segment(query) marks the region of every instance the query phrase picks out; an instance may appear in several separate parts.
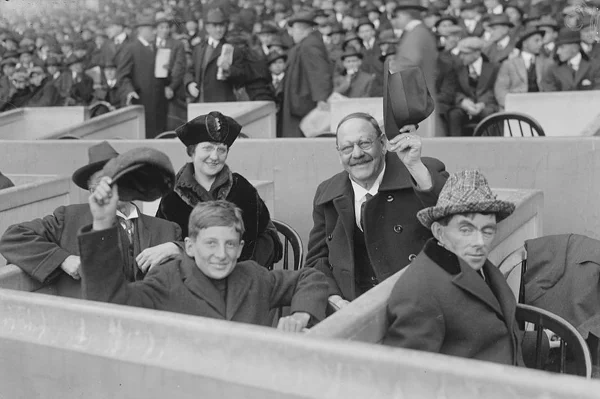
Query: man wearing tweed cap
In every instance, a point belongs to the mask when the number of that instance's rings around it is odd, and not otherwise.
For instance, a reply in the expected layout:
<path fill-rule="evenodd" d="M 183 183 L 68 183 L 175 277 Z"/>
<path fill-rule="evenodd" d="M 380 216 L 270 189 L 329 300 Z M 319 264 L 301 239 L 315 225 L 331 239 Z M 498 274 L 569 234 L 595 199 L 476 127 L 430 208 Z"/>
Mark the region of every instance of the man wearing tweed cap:
<path fill-rule="evenodd" d="M 515 318 L 516 302 L 513 294 L 500 271 L 487 259 L 496 231 L 497 223 L 506 218 L 514 211 L 514 204 L 496 199 L 482 174 L 475 170 L 467 170 L 450 176 L 440 194 L 436 206 L 423 209 L 417 213 L 418 221 L 431 230 L 434 237 L 427 242 L 424 248 L 398 280 L 389 298 L 387 310 L 390 324 L 383 343 L 393 346 L 426 351 L 511 365 L 523 365 L 520 342 L 520 336 Z"/>

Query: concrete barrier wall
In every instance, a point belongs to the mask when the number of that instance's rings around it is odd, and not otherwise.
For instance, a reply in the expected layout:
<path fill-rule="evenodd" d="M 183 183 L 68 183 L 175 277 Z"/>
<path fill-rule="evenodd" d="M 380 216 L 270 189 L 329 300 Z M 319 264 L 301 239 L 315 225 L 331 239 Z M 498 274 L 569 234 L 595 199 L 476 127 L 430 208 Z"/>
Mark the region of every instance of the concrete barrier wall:
<path fill-rule="evenodd" d="M 524 113 L 531 116 L 539 122 L 545 132 L 546 136 L 571 136 L 594 135 L 599 133 L 600 127 L 596 119 L 600 114 L 600 90 L 591 91 L 570 91 L 566 92 L 507 94 L 505 111 Z"/>
<path fill-rule="evenodd" d="M 543 234 L 578 233 L 600 239 L 600 209 L 597 205 L 600 188 L 600 153 L 597 149 L 600 139 L 591 137 L 581 138 L 446 138 L 423 139 L 423 154 L 443 160 L 450 172 L 470 168 L 479 168 L 487 177 L 491 186 L 543 190 L 545 198 Z M 292 225 L 299 233 L 305 243 L 312 225 L 312 203 L 315 191 L 319 183 L 342 170 L 333 139 L 250 140 L 237 140 L 232 148 L 228 160 L 230 167 L 250 180 L 265 180 L 274 182 L 274 211 L 278 218 Z M 87 163 L 87 148 L 95 142 L 70 141 L 53 142 L 47 141 L 26 142 L 20 141 L 0 141 L 0 170 L 4 173 L 48 173 L 69 175 L 77 168 Z M 183 144 L 176 141 L 165 140 L 129 142 L 119 140 L 111 142 L 117 150 L 122 152 L 141 145 L 154 147 L 168 153 L 177 171 L 188 159 Z"/>
<path fill-rule="evenodd" d="M 273 329 L 171 313 L 4 290 L 0 290 L 0 353 L 0 392 L 7 398 L 165 398 L 259 398 L 263 399 L 304 398 L 459 398 L 572 399 L 597 398 L 600 383 L 560 374 L 549 379 L 546 373 L 471 360 L 355 342 L 338 341 L 281 332 Z"/>
<path fill-rule="evenodd" d="M 132 140 L 145 139 L 145 119 L 143 106 L 139 105 L 126 107 L 72 126 L 62 129 L 56 129 L 50 133 L 39 138 L 48 139 L 59 139 L 65 137 L 75 137 L 80 139 L 93 140 L 123 139 Z"/>
<path fill-rule="evenodd" d="M 10 225 L 34 218 L 38 215 L 45 215 L 50 214 L 59 206 L 71 203 L 71 182 L 69 177 L 47 177 L 40 180 L 2 190 L 0 193 L 0 234 L 3 234 Z M 6 264 L 5 260 L 0 254 L 0 267 Z"/>
<path fill-rule="evenodd" d="M 387 300 L 396 282 L 405 269 L 403 269 L 374 288 L 355 300 L 351 304 L 332 315 L 311 329 L 309 334 L 322 337 L 327 337 L 377 343 L 381 341 L 385 334 L 388 326 L 386 310 Z M 541 233 L 543 204 L 543 193 L 538 190 L 494 190 L 499 199 L 507 200 L 515 203 L 517 207 L 513 214 L 499 224 L 497 233 L 489 259 L 497 265 L 516 249 L 522 246 L 525 240 L 539 237 Z M 519 287 L 510 287 L 517 291 Z"/>
<path fill-rule="evenodd" d="M 266 101 L 244 101 L 242 102 L 199 103 L 194 103 L 188 104 L 188 121 L 193 119 L 200 115 L 206 114 L 212 111 L 218 111 L 235 119 L 243 127 L 242 132 L 252 138 L 276 138 L 276 108 L 274 102 Z"/>
<path fill-rule="evenodd" d="M 84 122 L 88 117 L 87 108 L 82 106 L 74 107 L 47 107 L 25 108 L 18 109 L 3 113 L 0 113 L 0 139 L 14 139 L 18 140 L 31 139 L 37 139 L 45 136 L 52 132 L 64 129 Z"/>

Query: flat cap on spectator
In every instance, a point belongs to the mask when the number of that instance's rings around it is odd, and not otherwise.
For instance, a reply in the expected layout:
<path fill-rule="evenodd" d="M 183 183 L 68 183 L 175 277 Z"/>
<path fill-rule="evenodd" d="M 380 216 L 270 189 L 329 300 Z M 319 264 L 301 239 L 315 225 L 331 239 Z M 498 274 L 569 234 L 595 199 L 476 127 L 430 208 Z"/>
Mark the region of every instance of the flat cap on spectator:
<path fill-rule="evenodd" d="M 355 50 L 357 49 L 351 48 L 347 48 L 343 53 L 340 58 L 343 60 L 346 58 L 355 56 L 361 59 L 365 58 L 364 57 L 363 53 L 360 51 Z"/>
<path fill-rule="evenodd" d="M 497 14 L 499 15 L 494 15 L 490 17 L 488 25 L 491 27 L 494 26 L 498 25 L 502 25 L 510 27 L 514 27 L 514 24 L 511 22 L 506 14 Z"/>
<path fill-rule="evenodd" d="M 74 42 L 73 48 L 75 51 L 80 50 L 88 50 L 88 47 L 86 43 L 82 40 L 77 40 L 79 41 Z"/>
<path fill-rule="evenodd" d="M 396 5 L 395 10 L 412 10 L 423 11 L 423 12 L 428 10 L 427 7 L 426 7 L 422 5 L 420 0 L 398 0 Z"/>
<path fill-rule="evenodd" d="M 369 4 L 365 9 L 366 14 L 374 12 L 375 13 L 381 14 L 381 10 L 375 5 L 373 4 Z"/>
<path fill-rule="evenodd" d="M 580 31 L 574 30 L 568 28 L 564 28 L 558 32 L 558 36 L 555 42 L 556 47 L 566 44 L 579 44 L 581 41 L 581 36 Z"/>
<path fill-rule="evenodd" d="M 522 19 L 523 24 L 526 24 L 533 21 L 539 21 L 544 15 L 538 10 L 534 9 L 529 13 Z"/>
<path fill-rule="evenodd" d="M 106 140 L 88 148 L 88 164 L 77 169 L 72 175 L 72 179 L 75 184 L 84 190 L 88 190 L 88 182 L 91 176 L 102 169 L 110 159 L 116 158 L 119 154 Z"/>
<path fill-rule="evenodd" d="M 221 8 L 211 8 L 207 13 L 205 23 L 208 24 L 215 24 L 219 25 L 222 24 L 226 24 L 230 21 L 229 20 Z"/>
<path fill-rule="evenodd" d="M 120 16 L 115 16 L 115 17 L 109 20 L 108 24 L 109 26 L 112 25 L 120 26 L 124 27 L 127 26 L 126 20 L 124 17 Z"/>
<path fill-rule="evenodd" d="M 531 27 L 526 29 L 520 34 L 520 35 L 515 45 L 516 48 L 521 49 L 523 42 L 530 37 L 535 35 L 538 34 L 542 36 L 543 38 L 544 34 L 544 31 L 536 27 Z"/>
<path fill-rule="evenodd" d="M 473 1 L 469 3 L 465 2 L 460 6 L 461 11 L 466 10 L 470 10 L 481 11 L 483 5 L 482 4 L 482 3 L 476 0 L 473 0 Z"/>
<path fill-rule="evenodd" d="M 13 35 L 9 33 L 4 39 L 4 42 L 12 41 L 13 42 L 17 45 L 19 44 L 19 42 L 17 38 Z"/>
<path fill-rule="evenodd" d="M 315 17 L 315 16 L 314 12 L 310 11 L 299 11 L 299 12 L 293 15 L 287 22 L 288 26 L 293 26 L 293 24 L 298 22 L 305 23 L 311 25 L 316 25 L 318 24 L 314 21 Z"/>
<path fill-rule="evenodd" d="M 504 10 L 506 10 L 508 8 L 512 8 L 518 11 L 522 18 L 525 14 L 523 8 L 515 1 L 513 0 L 504 6 Z"/>
<path fill-rule="evenodd" d="M 19 44 L 20 47 L 28 47 L 33 46 L 35 45 L 35 41 L 32 39 L 28 37 L 26 37 L 22 39 Z"/>
<path fill-rule="evenodd" d="M 242 127 L 232 118 L 224 115 L 217 111 L 213 111 L 208 114 L 199 116 L 177 128 L 175 132 L 182 143 L 187 146 L 194 145 L 203 142 L 216 142 L 226 144 L 229 148 L 238 136 Z"/>
<path fill-rule="evenodd" d="M 347 32 L 347 33 L 344 38 L 343 45 L 343 47 L 347 45 L 350 42 L 356 40 L 362 43 L 362 39 L 353 32 Z"/>
<path fill-rule="evenodd" d="M 25 46 L 27 47 L 22 47 L 18 49 L 18 53 L 19 55 L 27 53 L 29 54 L 33 54 L 34 50 L 35 50 L 34 47 L 30 46 Z"/>
<path fill-rule="evenodd" d="M 282 59 L 285 61 L 286 61 L 288 57 L 287 56 L 285 53 L 281 52 L 274 51 L 270 53 L 269 53 L 267 61 L 268 65 L 269 65 L 276 61 L 280 59 Z"/>
<path fill-rule="evenodd" d="M 175 182 L 175 173 L 171 162 L 168 156 L 161 151 L 151 148 L 146 148 L 145 147 L 132 149 L 109 160 L 102 169 L 102 175 L 111 177 L 113 183 L 118 183 L 119 197 L 120 201 L 142 201 L 147 202 L 157 200 L 172 190 Z"/>
<path fill-rule="evenodd" d="M 478 51 L 482 51 L 486 45 L 486 42 L 482 39 L 478 37 L 468 37 L 459 41 L 457 45 L 457 51 L 461 53 L 472 53 Z"/>

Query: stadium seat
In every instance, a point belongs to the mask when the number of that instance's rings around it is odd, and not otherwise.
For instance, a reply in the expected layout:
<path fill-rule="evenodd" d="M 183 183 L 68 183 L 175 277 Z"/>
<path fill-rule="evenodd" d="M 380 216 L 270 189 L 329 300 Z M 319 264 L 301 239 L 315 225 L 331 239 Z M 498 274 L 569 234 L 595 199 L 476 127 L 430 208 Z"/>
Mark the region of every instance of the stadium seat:
<path fill-rule="evenodd" d="M 544 130 L 538 122 L 533 118 L 525 114 L 513 112 L 501 112 L 489 116 L 482 120 L 475 128 L 473 136 L 479 136 L 490 137 L 497 136 L 504 137 L 507 130 L 510 136 L 526 137 L 545 136 Z"/>

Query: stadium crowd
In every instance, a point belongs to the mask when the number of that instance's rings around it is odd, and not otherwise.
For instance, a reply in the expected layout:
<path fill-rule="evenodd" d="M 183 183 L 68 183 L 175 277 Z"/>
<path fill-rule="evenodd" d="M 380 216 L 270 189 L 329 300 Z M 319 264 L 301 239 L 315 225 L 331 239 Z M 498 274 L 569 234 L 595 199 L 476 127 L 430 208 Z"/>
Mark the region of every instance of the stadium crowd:
<path fill-rule="evenodd" d="M 349 0 L 279 1 L 269 0 L 211 1 L 171 0 L 153 1 L 134 0 L 122 1 L 110 0 L 86 9 L 87 2 L 64 2 L 52 9 L 28 7 L 4 13 L 0 21 L 1 62 L 0 112 L 21 107 L 91 105 L 92 117 L 137 102 L 145 107 L 148 138 L 173 129 L 186 121 L 187 103 L 250 100 L 275 100 L 278 108 L 278 136 L 303 137 L 299 122 L 314 108 L 326 110 L 329 96 L 382 97 L 385 68 L 393 71 L 408 66 L 421 66 L 435 101 L 440 130 L 451 136 L 470 135 L 469 127 L 485 117 L 503 109 L 506 93 L 600 89 L 600 46 L 598 42 L 598 10 L 592 1 L 503 0 Z"/>

